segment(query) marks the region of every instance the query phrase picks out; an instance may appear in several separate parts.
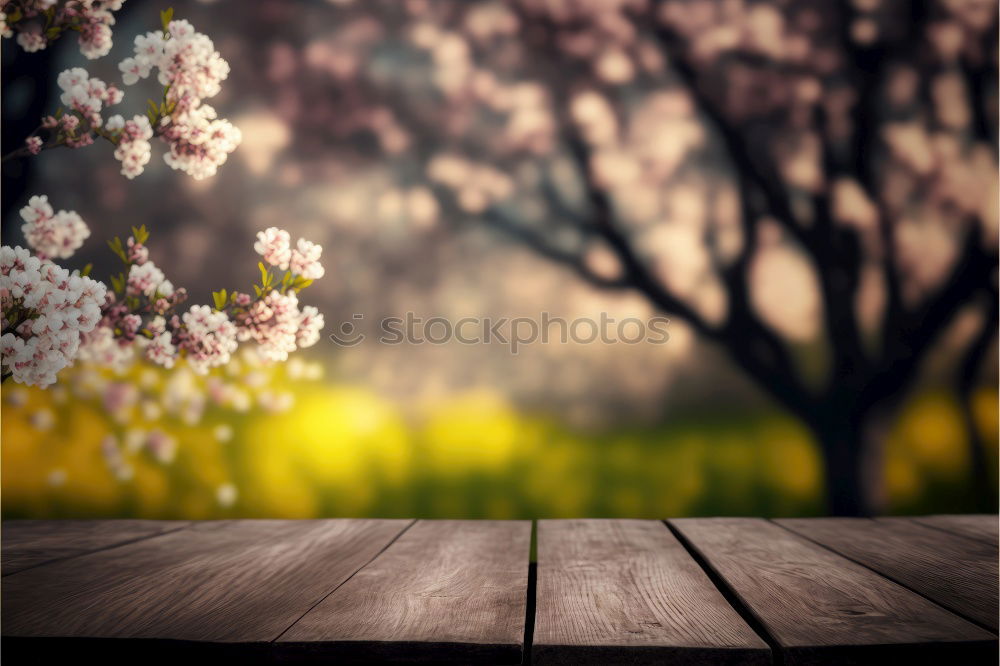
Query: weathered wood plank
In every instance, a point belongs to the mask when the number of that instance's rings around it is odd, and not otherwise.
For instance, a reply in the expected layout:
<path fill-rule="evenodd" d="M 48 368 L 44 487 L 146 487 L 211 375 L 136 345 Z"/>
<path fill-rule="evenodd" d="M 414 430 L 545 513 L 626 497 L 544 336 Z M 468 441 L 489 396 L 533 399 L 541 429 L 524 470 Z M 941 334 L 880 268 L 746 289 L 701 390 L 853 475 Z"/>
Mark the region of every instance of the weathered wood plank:
<path fill-rule="evenodd" d="M 784 519 L 778 523 L 876 571 L 951 610 L 992 629 L 997 630 L 998 602 L 998 546 L 951 534 L 915 523 L 905 518 L 864 519 L 858 518 L 823 518 L 819 519 Z"/>
<path fill-rule="evenodd" d="M 2 564 L 2 575 L 6 576 L 38 565 L 120 545 L 184 527 L 189 523 L 181 521 L 118 520 L 11 520 L 3 522 L 0 532 L 0 545 Z"/>
<path fill-rule="evenodd" d="M 275 643 L 276 654 L 282 658 L 368 662 L 381 660 L 468 663 L 520 663 L 526 610 L 531 524 L 527 521 L 419 521 L 382 554 L 304 616 Z"/>
<path fill-rule="evenodd" d="M 997 544 L 1000 531 L 1000 518 L 996 515 L 932 515 L 928 516 L 911 517 L 911 520 L 939 529 L 970 538 L 982 540 L 992 544 Z"/>
<path fill-rule="evenodd" d="M 812 543 L 782 527 L 762 519 L 717 518 L 713 519 L 681 519 L 669 521 L 757 618 L 780 648 L 785 664 L 884 663 L 896 659 L 916 659 L 920 664 L 937 659 L 960 663 L 996 663 L 996 636 L 918 595 L 864 567 Z"/>
<path fill-rule="evenodd" d="M 366 564 L 411 523 L 406 520 L 338 520 L 278 521 L 207 521 L 170 534 L 28 570 L 6 577 L 2 586 L 4 653 L 13 645 L 27 654 L 54 647 L 79 655 L 83 651 L 99 655 L 139 653 L 152 656 L 167 648 L 220 646 L 249 659 L 269 651 L 266 646 L 331 591 Z"/>
<path fill-rule="evenodd" d="M 769 648 L 728 603 L 694 559 L 660 521 L 640 520 L 541 520 L 538 525 L 538 582 L 536 618 L 532 652 L 532 664 L 690 664 L 771 663 Z"/>

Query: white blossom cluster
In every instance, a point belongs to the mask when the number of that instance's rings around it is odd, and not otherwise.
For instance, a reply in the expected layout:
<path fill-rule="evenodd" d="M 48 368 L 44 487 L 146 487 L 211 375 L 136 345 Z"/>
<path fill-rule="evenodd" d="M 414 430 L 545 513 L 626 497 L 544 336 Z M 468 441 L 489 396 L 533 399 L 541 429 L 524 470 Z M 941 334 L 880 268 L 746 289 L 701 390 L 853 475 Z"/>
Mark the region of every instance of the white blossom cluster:
<path fill-rule="evenodd" d="M 158 296 L 167 297 L 173 295 L 174 291 L 172 283 L 166 279 L 164 273 L 151 261 L 146 261 L 141 264 L 136 263 L 131 265 L 126 281 L 126 295 L 143 295 L 150 299 L 154 299 Z"/>
<path fill-rule="evenodd" d="M 100 113 L 104 105 L 110 106 L 120 103 L 123 98 L 123 92 L 113 85 L 108 84 L 95 77 L 90 77 L 87 71 L 81 68 L 71 68 L 60 73 L 57 78 L 57 84 L 62 91 L 60 98 L 62 104 L 81 115 L 91 128 L 100 128 L 103 123 Z M 52 121 L 57 123 L 61 120 L 63 125 L 74 116 L 66 115 L 64 120 L 52 118 Z M 63 129 L 73 130 L 76 126 Z"/>
<path fill-rule="evenodd" d="M 235 326 L 225 313 L 214 311 L 208 305 L 195 305 L 181 317 L 185 326 L 178 334 L 182 346 L 185 350 L 188 363 L 197 374 L 206 374 L 209 369 L 227 364 L 238 346 Z M 167 345 L 170 339 L 166 338 Z"/>
<path fill-rule="evenodd" d="M 125 0 L 69 0 L 60 4 L 55 0 L 20 0 L 16 3 L 11 0 L 0 0 L 0 36 L 10 38 L 17 32 L 16 42 L 27 52 L 35 52 L 44 49 L 67 29 L 77 32 L 80 51 L 87 58 L 93 60 L 108 54 L 112 46 L 112 26 L 115 22 L 112 12 L 120 10 Z M 8 22 L 12 15 L 18 17 L 15 23 Z M 45 13 L 52 10 L 51 17 Z"/>
<path fill-rule="evenodd" d="M 106 129 L 115 134 L 118 142 L 113 156 L 122 163 L 121 173 L 130 180 L 142 173 L 151 156 L 151 146 L 149 141 L 153 136 L 153 130 L 147 117 L 143 115 L 137 115 L 126 121 L 120 114 L 108 118 Z"/>
<path fill-rule="evenodd" d="M 101 319 L 101 308 L 106 296 L 106 288 L 102 283 L 73 274 L 49 261 L 34 256 L 25 248 L 4 246 L 0 250 L 0 299 L 4 315 L 0 351 L 4 375 L 10 375 L 16 382 L 43 387 L 55 383 L 58 372 L 73 362 L 77 355 L 82 335 L 91 332 Z"/>
<path fill-rule="evenodd" d="M 263 298 L 253 303 L 246 312 L 237 318 L 239 324 L 238 335 L 241 341 L 253 340 L 258 343 L 261 356 L 267 360 L 286 361 L 289 354 L 299 348 L 309 347 L 317 342 L 324 323 L 323 315 L 313 306 L 307 306 L 300 311 L 297 296 L 294 292 L 283 293 L 273 290 Z"/>
<path fill-rule="evenodd" d="M 99 325 L 90 332 L 83 335 L 78 355 L 78 360 L 111 369 L 117 372 L 124 372 L 133 362 L 135 358 L 135 351 L 133 345 L 123 345 L 115 338 L 114 331 L 108 326 Z"/>
<path fill-rule="evenodd" d="M 150 32 L 135 38 L 134 55 L 123 60 L 119 65 L 125 85 L 135 84 L 139 79 L 148 77 L 153 69 L 157 70 L 159 83 L 168 87 L 165 100 L 169 112 L 161 119 L 156 131 L 170 148 L 164 159 L 171 168 L 182 171 L 199 180 L 213 175 L 242 140 L 241 132 L 227 120 L 218 118 L 215 109 L 203 103 L 204 99 L 215 96 L 221 90 L 221 83 L 229 74 L 229 65 L 216 50 L 210 38 L 196 31 L 187 20 L 174 20 L 169 23 L 166 32 Z"/>
<path fill-rule="evenodd" d="M 318 341 L 320 331 L 324 325 L 324 318 L 315 307 L 307 306 L 300 310 L 297 296 L 294 291 L 282 293 L 277 290 L 272 290 L 261 299 L 253 303 L 237 317 L 240 340 L 252 340 L 258 343 L 263 357 L 272 360 L 286 361 L 288 354 L 299 348 L 309 347 Z M 292 275 L 308 280 L 318 279 L 324 275 L 325 270 L 319 260 L 322 253 L 322 247 L 305 239 L 299 239 L 295 247 L 290 246 L 290 233 L 275 226 L 258 233 L 254 248 L 268 264 L 282 270 L 291 270 Z"/>
<path fill-rule="evenodd" d="M 91 234 L 88 227 L 76 212 L 61 210 L 55 214 L 46 195 L 31 197 L 27 206 L 21 209 L 20 214 L 24 222 L 21 229 L 29 246 L 34 249 L 40 259 L 58 258 L 69 258 Z"/>
<path fill-rule="evenodd" d="M 234 292 L 231 297 L 216 301 L 215 309 L 205 305 L 195 305 L 182 315 L 171 313 L 186 296 L 184 289 L 176 290 L 160 269 L 149 258 L 146 246 L 131 236 L 124 248 L 117 246 L 129 268 L 123 280 L 105 302 L 99 327 L 86 337 L 81 356 L 87 360 L 114 367 L 126 367 L 138 353 L 156 365 L 171 369 L 179 358 L 186 358 L 188 367 L 197 374 L 207 374 L 210 369 L 227 364 L 240 342 L 254 341 L 259 357 L 271 361 L 286 361 L 290 352 L 317 343 L 324 322 L 323 317 L 314 306 L 299 307 L 297 291 L 308 285 L 308 278 L 295 274 L 286 274 L 280 288 L 272 288 L 271 278 L 263 279 L 256 299 L 247 293 Z M 323 248 L 303 239 L 294 250 L 288 244 L 288 232 L 274 228 L 257 234 L 260 249 L 272 238 L 271 249 L 282 255 L 287 266 L 301 266 L 306 274 L 323 275 L 319 260 Z M 282 238 L 286 247 L 280 247 Z"/>
<path fill-rule="evenodd" d="M 294 249 L 290 243 L 290 234 L 286 231 L 275 227 L 271 227 L 258 233 L 254 248 L 256 252 L 262 256 L 265 262 L 282 270 L 290 270 L 294 274 L 309 280 L 319 279 L 325 274 L 325 270 L 319 260 L 322 253 L 322 247 L 303 238 L 299 238 Z"/>

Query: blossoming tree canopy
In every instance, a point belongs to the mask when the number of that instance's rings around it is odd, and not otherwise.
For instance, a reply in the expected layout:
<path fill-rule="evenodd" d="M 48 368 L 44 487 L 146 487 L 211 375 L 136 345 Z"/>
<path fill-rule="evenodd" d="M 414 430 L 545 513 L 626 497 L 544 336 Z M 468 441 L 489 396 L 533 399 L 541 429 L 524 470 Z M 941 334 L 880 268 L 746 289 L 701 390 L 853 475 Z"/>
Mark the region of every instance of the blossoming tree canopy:
<path fill-rule="evenodd" d="M 259 263 L 261 283 L 253 285 L 253 293 L 223 290 L 213 293 L 214 305 L 193 305 L 181 312 L 188 293 L 175 287 L 149 257 L 146 226 L 135 227 L 124 243 L 117 237 L 108 245 L 123 263 L 123 271 L 110 277 L 110 286 L 89 277 L 90 268 L 71 272 L 52 261 L 70 258 L 90 235 L 89 228 L 75 211 L 55 212 L 46 196 L 33 196 L 21 211 L 24 238 L 29 247 L 0 247 L 0 297 L 2 312 L 2 378 L 43 388 L 56 382 L 59 371 L 79 360 L 117 368 L 128 366 L 137 357 L 168 369 L 182 358 L 196 375 L 228 363 L 241 343 L 253 341 L 262 360 L 286 361 L 290 352 L 315 344 L 325 321 L 314 306 L 299 307 L 298 293 L 324 274 L 320 246 L 301 238 L 293 249 L 287 232 L 273 227 L 259 234 L 255 248 L 268 263 Z M 168 10 L 161 12 L 162 30 L 136 36 L 134 54 L 119 65 L 125 85 L 133 85 L 156 70 L 163 92 L 160 103 L 150 100 L 145 115 L 102 117 L 103 109 L 123 102 L 123 89 L 92 76 L 82 67 L 65 70 L 57 77 L 62 107 L 44 118 L 22 147 L 3 158 L 22 157 L 60 146 L 82 148 L 101 138 L 113 143 L 122 174 L 131 179 L 142 173 L 152 154 L 150 140 L 157 136 L 167 145 L 166 164 L 197 179 L 211 177 L 241 141 L 240 131 L 202 101 L 218 94 L 230 68 L 208 37 Z M 68 29 L 80 33 L 80 49 L 90 59 L 106 55 L 111 47 L 112 12 L 121 8 L 122 1 L 85 0 L 0 0 L 0 31 L 30 53 L 46 47 Z"/>

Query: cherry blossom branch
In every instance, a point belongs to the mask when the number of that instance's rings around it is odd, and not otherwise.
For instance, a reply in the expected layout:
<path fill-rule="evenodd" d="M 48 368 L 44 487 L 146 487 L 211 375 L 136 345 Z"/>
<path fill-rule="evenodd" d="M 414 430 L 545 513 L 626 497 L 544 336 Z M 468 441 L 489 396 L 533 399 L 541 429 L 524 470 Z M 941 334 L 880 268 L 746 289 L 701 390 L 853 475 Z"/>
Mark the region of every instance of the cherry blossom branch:
<path fill-rule="evenodd" d="M 120 138 L 98 126 L 94 126 L 86 115 L 73 111 L 66 115 L 60 108 L 54 116 L 47 116 L 39 126 L 29 134 L 25 141 L 26 146 L 10 151 L 0 159 L 0 163 L 19 158 L 33 156 L 50 149 L 61 147 L 77 148 L 92 143 L 94 136 L 105 139 L 113 145 L 117 146 Z M 47 129 L 54 137 L 47 142 L 42 140 L 38 133 Z M 69 118 L 75 118 L 70 128 L 66 127 Z M 83 132 L 77 132 L 76 128 L 83 128 Z"/>
<path fill-rule="evenodd" d="M 4 0 L 0 5 L 0 35 L 7 38 L 17 35 L 16 42 L 28 53 L 45 49 L 67 32 L 77 32 L 79 36 L 79 46 L 82 54 L 90 60 L 104 56 L 110 51 L 112 44 L 111 26 L 115 21 L 113 13 L 121 8 L 125 0 L 68 0 L 60 4 L 50 0 Z"/>
<path fill-rule="evenodd" d="M 240 130 L 226 120 L 218 118 L 214 109 L 202 101 L 217 94 L 229 71 L 229 64 L 219 55 L 209 37 L 197 32 L 187 21 L 173 19 L 172 8 L 161 13 L 162 30 L 137 36 L 134 55 L 119 63 L 125 85 L 132 85 L 156 70 L 164 87 L 160 103 L 148 99 L 146 115 L 137 115 L 128 120 L 119 115 L 102 119 L 102 107 L 117 104 L 123 99 L 122 91 L 78 68 L 63 71 L 58 78 L 62 102 L 70 111 L 45 117 L 40 128 L 26 138 L 26 145 L 5 155 L 1 161 L 30 156 L 55 147 L 79 148 L 92 144 L 96 138 L 104 138 L 117 148 L 113 154 L 122 164 L 122 174 L 131 179 L 142 173 L 151 156 L 150 140 L 156 136 L 169 146 L 164 158 L 166 164 L 197 179 L 211 177 L 243 139 Z M 44 128 L 55 136 L 44 142 L 37 134 Z"/>
<path fill-rule="evenodd" d="M 181 314 L 178 307 L 188 299 L 185 289 L 175 289 L 148 256 L 146 226 L 134 227 L 125 242 L 115 237 L 108 246 L 122 260 L 125 270 L 110 278 L 111 288 L 83 273 L 70 273 L 52 262 L 51 258 L 68 258 L 91 232 L 75 212 L 53 211 L 45 196 L 32 198 L 21 211 L 25 239 L 36 255 L 24 248 L 0 247 L 0 298 L 5 326 L 0 342 L 0 376 L 43 388 L 55 382 L 58 372 L 78 359 L 114 366 L 138 352 L 148 360 L 170 369 L 182 357 L 198 375 L 228 362 L 240 342 L 254 341 L 263 359 L 285 360 L 291 351 L 317 343 L 324 319 L 313 306 L 299 307 L 298 294 L 325 273 L 319 261 L 323 248 L 302 238 L 292 249 L 288 233 L 275 227 L 260 233 L 255 247 L 268 264 L 285 271 L 280 280 L 261 262 L 261 283 L 254 286 L 255 296 L 240 292 L 214 291 L 215 308 L 196 304 Z M 45 118 L 20 147 L 4 156 L 3 162 L 62 146 L 79 149 L 101 138 L 113 144 L 124 175 L 130 179 L 141 173 L 150 158 L 150 138 L 159 137 L 168 144 L 167 164 L 198 179 L 211 176 L 240 142 L 240 132 L 202 101 L 217 94 L 230 69 L 208 38 L 168 10 L 161 12 L 162 32 L 150 32 L 135 39 L 135 54 L 118 65 L 128 86 L 156 70 L 164 88 L 160 103 L 149 100 L 147 113 L 128 120 L 119 115 L 102 118 L 101 109 L 122 102 L 123 92 L 78 68 L 63 71 L 57 79 L 64 108 Z M 0 0 L 0 10 L 15 9 L 11 14 L 0 13 L 0 31 L 10 37 L 17 26 L 20 44 L 30 51 L 45 47 L 20 22 L 44 14 L 46 38 L 56 39 L 64 29 L 102 32 L 98 27 L 80 25 L 80 3 L 71 0 L 58 10 L 26 1 Z M 87 5 L 86 9 L 105 8 L 99 0 Z M 121 0 L 109 0 L 106 6 L 118 9 Z"/>

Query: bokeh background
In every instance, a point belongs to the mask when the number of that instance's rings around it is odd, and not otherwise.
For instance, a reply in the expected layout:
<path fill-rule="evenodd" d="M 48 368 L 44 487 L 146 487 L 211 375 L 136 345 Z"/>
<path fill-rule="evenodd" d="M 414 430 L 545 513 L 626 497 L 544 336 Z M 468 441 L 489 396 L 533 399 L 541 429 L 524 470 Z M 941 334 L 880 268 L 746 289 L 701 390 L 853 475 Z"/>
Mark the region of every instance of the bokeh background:
<path fill-rule="evenodd" d="M 326 315 L 327 333 L 349 320 L 370 338 L 348 349 L 325 339 L 287 364 L 268 367 L 247 356 L 206 378 L 140 364 L 121 372 L 78 364 L 46 391 L 4 383 L 2 390 L 2 509 L 4 517 L 136 516 L 161 518 L 375 516 L 530 518 L 584 516 L 809 515 L 825 513 L 823 460 L 814 434 L 683 319 L 671 316 L 668 344 L 533 344 L 513 356 L 505 344 L 383 345 L 373 338 L 384 316 L 507 317 L 651 317 L 659 310 L 635 289 L 601 289 L 531 245 L 539 234 L 598 276 L 613 275 L 617 264 L 606 248 L 586 245 L 571 222 L 586 200 L 561 125 L 576 122 L 594 153 L 591 177 L 614 196 L 619 218 L 659 279 L 709 320 L 725 307 L 713 269 L 714 252 L 740 245 L 739 168 L 728 159 L 719 125 L 703 112 L 676 62 L 662 51 L 643 11 L 688 34 L 690 63 L 718 83 L 707 86 L 740 134 L 766 140 L 795 207 L 834 181 L 808 118 L 819 107 L 831 124 L 864 94 L 886 111 L 867 139 L 881 179 L 926 194 L 898 227 L 896 248 L 911 298 L 932 292 L 962 258 L 961 220 L 973 211 L 983 247 L 996 249 L 996 3 L 928 1 L 928 16 L 910 16 L 907 2 L 765 2 L 717 0 L 592 2 L 220 0 L 172 3 L 176 14 L 211 36 L 233 70 L 214 106 L 243 130 L 243 144 L 213 178 L 198 182 L 165 167 L 158 154 L 135 182 L 122 177 L 107 145 L 56 151 L 3 165 L 3 243 L 23 243 L 17 211 L 32 194 L 47 194 L 55 207 L 79 211 L 94 234 L 69 264 L 105 278 L 115 264 L 102 241 L 142 223 L 152 230 L 151 258 L 198 303 L 219 287 L 245 288 L 256 278 L 255 231 L 275 225 L 322 244 L 327 274 L 304 295 Z M 872 468 L 880 512 L 894 513 L 996 510 L 998 416 L 995 270 L 983 287 L 988 296 L 956 307 L 881 430 Z M 815 266 L 773 225 L 763 224 L 751 281 L 752 307 L 786 341 L 803 375 L 827 373 L 829 330 Z M 74 65 L 112 82 L 135 34 L 156 28 L 165 2 L 130 0 L 119 15 L 112 54 L 90 64 L 68 38 L 35 55 L 3 42 L 3 141 L 9 151 L 56 105 L 55 74 Z M 842 54 L 882 41 L 896 48 L 886 78 L 866 92 L 852 88 Z M 872 204 L 842 182 L 838 223 L 870 233 Z M 886 301 L 874 270 L 867 270 L 856 301 L 862 328 L 876 320 Z M 150 89 L 128 90 L 123 107 L 136 113 Z M 571 121 L 551 111 L 569 95 Z M 900 10 L 919 27 L 899 35 Z M 514 217 L 520 231 L 501 228 Z"/>

